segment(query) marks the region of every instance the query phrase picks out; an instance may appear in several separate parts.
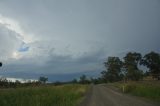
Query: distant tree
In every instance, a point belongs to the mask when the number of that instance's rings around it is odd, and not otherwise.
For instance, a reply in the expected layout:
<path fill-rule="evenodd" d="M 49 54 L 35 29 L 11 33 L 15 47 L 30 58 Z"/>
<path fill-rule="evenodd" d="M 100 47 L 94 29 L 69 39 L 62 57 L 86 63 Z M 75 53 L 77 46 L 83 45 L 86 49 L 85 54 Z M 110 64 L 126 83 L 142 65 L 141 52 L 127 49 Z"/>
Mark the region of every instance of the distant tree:
<path fill-rule="evenodd" d="M 1 79 L 0 77 L 0 87 L 8 87 L 8 80 L 7 79 L 2 77 Z"/>
<path fill-rule="evenodd" d="M 80 81 L 78 81 L 82 84 L 87 84 L 91 82 L 87 79 L 86 75 L 82 75 L 81 77 L 80 75 Z"/>
<path fill-rule="evenodd" d="M 91 84 L 92 83 L 94 82 L 94 78 L 92 77 L 90 77 Z"/>
<path fill-rule="evenodd" d="M 73 79 L 72 82 L 73 83 L 78 83 L 77 79 Z"/>
<path fill-rule="evenodd" d="M 110 82 L 112 82 L 120 80 L 120 74 L 122 66 L 122 61 L 118 58 L 120 57 L 108 57 L 107 61 L 105 62 L 104 63 L 106 70 L 102 72 L 101 71 L 102 77 L 102 78 Z"/>
<path fill-rule="evenodd" d="M 104 83 L 107 81 L 100 77 L 98 78 L 93 78 L 91 81 L 91 83 L 95 84 L 99 84 Z"/>
<path fill-rule="evenodd" d="M 53 85 L 57 86 L 63 84 L 62 82 L 58 81 L 57 81 L 53 83 L 55 84 Z"/>
<path fill-rule="evenodd" d="M 86 80 L 86 75 L 82 75 L 81 77 L 80 75 L 80 83 L 84 84 Z"/>
<path fill-rule="evenodd" d="M 143 71 L 139 70 L 138 67 L 138 66 L 140 62 L 142 57 L 140 53 L 133 52 L 135 53 L 130 52 L 129 53 L 128 52 L 124 58 L 123 68 L 125 68 L 126 73 L 126 77 L 131 80 L 137 80 L 141 79 L 143 75 Z"/>
<path fill-rule="evenodd" d="M 148 68 L 149 68 L 149 72 L 153 75 L 158 74 L 160 74 L 160 54 L 159 53 L 151 52 L 147 54 L 146 54 L 141 61 L 141 65 L 142 64 Z"/>
<path fill-rule="evenodd" d="M 96 78 L 90 77 L 90 82 L 94 84 L 96 84 L 96 83 L 98 80 Z"/>
<path fill-rule="evenodd" d="M 96 78 L 90 77 L 90 83 L 95 84 L 105 83 L 102 81 L 102 78 Z"/>
<path fill-rule="evenodd" d="M 15 83 L 17 85 L 21 84 L 22 83 L 18 80 L 16 80 Z"/>
<path fill-rule="evenodd" d="M 39 79 L 40 82 L 42 83 L 46 83 L 47 80 L 48 82 L 48 78 L 46 77 L 41 76 Z"/>

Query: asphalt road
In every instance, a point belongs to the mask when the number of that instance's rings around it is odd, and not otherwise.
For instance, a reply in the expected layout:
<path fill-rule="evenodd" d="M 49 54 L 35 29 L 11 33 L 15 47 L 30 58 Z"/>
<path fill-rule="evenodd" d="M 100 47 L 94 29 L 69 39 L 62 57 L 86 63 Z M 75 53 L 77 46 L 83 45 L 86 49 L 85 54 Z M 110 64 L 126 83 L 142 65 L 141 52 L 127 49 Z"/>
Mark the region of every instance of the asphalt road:
<path fill-rule="evenodd" d="M 88 93 L 87 96 L 82 103 L 81 106 L 155 106 L 157 105 L 143 99 L 141 99 L 138 97 L 128 95 L 121 93 L 117 91 L 111 87 L 106 85 L 92 85 L 91 89 Z"/>

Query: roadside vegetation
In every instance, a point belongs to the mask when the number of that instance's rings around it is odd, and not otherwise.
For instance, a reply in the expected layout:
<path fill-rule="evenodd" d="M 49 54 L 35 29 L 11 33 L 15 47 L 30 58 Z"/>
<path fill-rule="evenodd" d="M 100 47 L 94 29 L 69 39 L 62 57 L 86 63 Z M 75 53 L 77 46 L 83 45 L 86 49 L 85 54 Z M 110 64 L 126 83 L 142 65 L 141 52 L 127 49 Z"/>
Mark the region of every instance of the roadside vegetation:
<path fill-rule="evenodd" d="M 0 106 L 77 106 L 83 98 L 84 95 L 88 87 L 87 85 L 82 85 L 78 84 L 74 85 L 70 84 L 69 85 L 53 86 L 54 85 L 45 86 L 29 87 L 25 87 L 13 89 L 14 88 L 5 89 L 1 89 L 0 92 Z"/>
<path fill-rule="evenodd" d="M 155 52 L 151 52 L 146 54 L 143 56 L 139 53 L 135 52 L 129 52 L 121 59 L 118 57 L 108 57 L 106 61 L 105 60 L 104 65 L 106 69 L 102 73 L 102 79 L 114 86 L 119 88 L 122 92 L 131 94 L 137 96 L 143 97 L 157 101 L 160 101 L 160 54 Z M 145 68 L 141 68 L 140 70 L 140 66 L 147 67 Z M 146 69 L 148 70 L 143 70 Z"/>
<path fill-rule="evenodd" d="M 119 88 L 119 89 L 121 92 L 130 94 L 136 96 L 138 96 L 150 99 L 155 101 L 160 102 L 160 81 L 130 81 L 126 83 L 120 82 L 111 83 L 111 85 L 116 87 Z"/>
<path fill-rule="evenodd" d="M 129 52 L 121 59 L 118 57 L 108 57 L 106 61 L 105 60 L 104 65 L 106 69 L 102 73 L 102 77 L 105 81 L 109 82 L 124 81 L 129 81 L 127 80 L 133 81 L 137 81 L 141 80 L 145 77 L 150 76 L 152 76 L 152 79 L 156 80 L 160 80 L 160 55 L 159 53 L 151 52 L 143 56 L 139 53 L 135 52 Z M 144 68 L 142 68 L 140 69 L 140 65 L 142 67 L 146 67 L 147 69 L 148 70 L 144 70 Z"/>

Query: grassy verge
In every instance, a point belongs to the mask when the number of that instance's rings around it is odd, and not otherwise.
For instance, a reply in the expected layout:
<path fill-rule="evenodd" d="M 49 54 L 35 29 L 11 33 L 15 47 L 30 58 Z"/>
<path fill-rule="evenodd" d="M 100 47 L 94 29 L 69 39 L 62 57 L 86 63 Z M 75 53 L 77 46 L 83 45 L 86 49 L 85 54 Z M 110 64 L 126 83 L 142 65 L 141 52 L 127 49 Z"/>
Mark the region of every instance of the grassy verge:
<path fill-rule="evenodd" d="M 0 92 L 0 106 L 76 106 L 80 101 L 83 97 L 88 87 L 87 85 L 63 85 L 61 86 L 53 86 L 29 87 L 25 88 L 7 89 L 1 89 Z"/>
<path fill-rule="evenodd" d="M 114 83 L 112 85 L 119 88 L 122 92 L 131 94 L 137 96 L 148 98 L 152 100 L 159 101 L 160 101 L 160 82 L 158 81 L 140 81 L 138 82 L 131 82 L 125 83 L 125 84 L 120 82 Z"/>

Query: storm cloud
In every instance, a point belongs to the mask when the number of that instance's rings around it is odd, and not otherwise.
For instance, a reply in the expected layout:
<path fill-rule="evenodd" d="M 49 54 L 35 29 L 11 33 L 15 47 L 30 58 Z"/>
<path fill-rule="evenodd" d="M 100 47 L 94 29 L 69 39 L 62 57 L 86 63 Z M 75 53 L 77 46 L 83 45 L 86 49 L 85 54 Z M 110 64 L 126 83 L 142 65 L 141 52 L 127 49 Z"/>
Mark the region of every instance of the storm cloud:
<path fill-rule="evenodd" d="M 152 51 L 160 52 L 159 42 L 160 36 L 160 0 L 98 0 L 35 0 L 37 1 L 29 0 L 15 0 L 13 1 L 5 0 L 0 2 L 0 61 L 4 62 L 4 67 L 0 69 L 1 70 L 0 74 L 5 76 L 18 77 L 26 77 L 27 74 L 29 79 L 32 75 L 33 78 L 42 75 L 55 76 L 60 74 L 67 75 L 71 75 L 70 79 L 75 75 L 86 73 L 90 74 L 91 76 L 95 76 L 103 70 L 103 63 L 107 56 L 122 56 L 129 51 L 136 51 L 143 54 Z M 95 75 L 91 74 L 95 72 Z"/>

